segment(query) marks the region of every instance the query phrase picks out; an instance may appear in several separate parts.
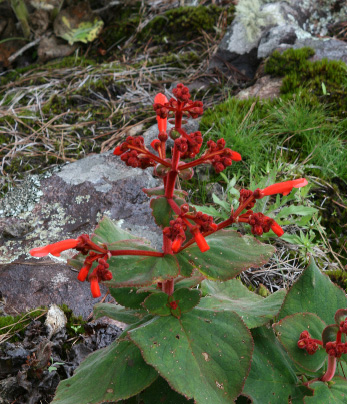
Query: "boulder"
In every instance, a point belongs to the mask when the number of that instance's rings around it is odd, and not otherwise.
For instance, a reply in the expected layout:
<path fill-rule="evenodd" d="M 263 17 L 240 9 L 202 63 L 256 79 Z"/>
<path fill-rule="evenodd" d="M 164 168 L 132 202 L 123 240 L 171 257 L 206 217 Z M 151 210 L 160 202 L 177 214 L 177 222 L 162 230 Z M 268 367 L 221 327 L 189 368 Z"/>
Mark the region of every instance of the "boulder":
<path fill-rule="evenodd" d="M 12 191 L 0 203 L 0 294 L 5 301 L 4 312 L 10 314 L 29 310 L 41 305 L 45 305 L 66 303 L 76 315 L 89 316 L 96 299 L 92 299 L 88 284 L 77 281 L 77 273 L 66 264 L 66 259 L 74 254 L 70 251 L 63 253 L 61 258 L 44 257 L 39 259 L 31 257 L 29 253 L 30 249 L 69 238 L 75 238 L 81 234 L 92 233 L 99 220 L 105 215 L 118 222 L 122 228 L 130 231 L 139 236 L 148 238 L 154 246 L 161 249 L 161 236 L 151 214 L 148 197 L 142 192 L 142 188 L 158 186 L 158 180 L 154 178 L 149 170 L 134 169 L 126 166 L 118 157 L 108 154 L 91 155 L 74 163 L 63 166 L 59 171 L 48 177 L 30 176 L 23 184 Z"/>

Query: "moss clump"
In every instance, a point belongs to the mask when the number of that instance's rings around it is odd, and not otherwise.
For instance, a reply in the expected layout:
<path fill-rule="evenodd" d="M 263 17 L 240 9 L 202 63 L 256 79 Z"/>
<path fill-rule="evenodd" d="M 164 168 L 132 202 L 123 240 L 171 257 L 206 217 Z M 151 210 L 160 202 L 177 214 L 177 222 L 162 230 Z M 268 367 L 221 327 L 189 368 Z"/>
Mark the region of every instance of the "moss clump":
<path fill-rule="evenodd" d="M 85 331 L 84 327 L 87 322 L 80 316 L 75 316 L 72 311 L 66 304 L 61 304 L 63 305 L 59 305 L 59 306 L 64 313 L 67 319 L 66 329 L 69 336 L 72 337 L 76 336 L 76 335 L 84 333 Z"/>
<path fill-rule="evenodd" d="M 10 342 L 15 342 L 20 340 L 20 338 L 24 336 L 24 331 L 31 321 L 38 319 L 43 322 L 45 317 L 41 315 L 47 312 L 47 308 L 41 307 L 29 313 L 25 313 L 15 316 L 8 316 L 0 317 L 0 335 L 7 335 L 5 334 L 11 335 Z"/>
<path fill-rule="evenodd" d="M 284 77 L 281 89 L 281 95 L 292 97 L 293 94 L 298 94 L 312 105 L 323 104 L 339 116 L 346 117 L 347 105 L 347 67 L 345 63 L 341 61 L 330 61 L 326 59 L 315 61 L 308 60 L 308 58 L 314 55 L 314 50 L 310 48 L 303 48 L 299 49 L 289 49 L 282 53 L 275 51 L 265 64 L 265 73 L 281 77 Z"/>
<path fill-rule="evenodd" d="M 159 15 L 152 19 L 138 35 L 138 41 L 142 42 L 152 38 L 154 44 L 165 44 L 170 49 L 172 45 L 177 46 L 177 41 L 183 40 L 188 41 L 194 39 L 204 31 L 208 33 L 215 32 L 215 28 L 222 13 L 225 13 L 226 9 L 215 5 L 210 6 L 182 7 L 170 10 L 161 15 Z M 228 24 L 232 22 L 234 11 L 233 5 L 227 11 Z"/>

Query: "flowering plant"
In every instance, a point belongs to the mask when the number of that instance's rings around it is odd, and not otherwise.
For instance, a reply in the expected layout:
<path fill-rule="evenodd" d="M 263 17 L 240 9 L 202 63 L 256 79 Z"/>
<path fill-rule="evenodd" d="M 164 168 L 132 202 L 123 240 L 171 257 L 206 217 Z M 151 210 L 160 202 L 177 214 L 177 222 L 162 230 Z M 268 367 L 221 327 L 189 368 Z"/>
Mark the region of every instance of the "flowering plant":
<path fill-rule="evenodd" d="M 89 281 L 93 297 L 100 297 L 99 281 L 105 283 L 118 304 L 100 303 L 95 306 L 94 314 L 97 318 L 106 315 L 129 325 L 113 344 L 88 356 L 71 379 L 60 382 L 54 404 L 77 404 L 109 402 L 140 403 L 185 403 L 192 399 L 197 403 L 231 403 L 242 393 L 257 403 L 280 401 L 262 401 L 265 392 L 259 392 L 260 385 L 252 381 L 254 369 L 263 374 L 272 360 L 289 371 L 289 380 L 283 379 L 291 387 L 284 392 L 284 402 L 288 402 L 288 397 L 312 395 L 312 389 L 306 386 L 299 387 L 291 357 L 284 360 L 284 351 L 275 340 L 275 333 L 265 326 L 279 314 L 283 319 L 274 326 L 276 331 L 288 320 L 286 308 L 290 292 L 281 308 L 286 292 L 281 290 L 266 298 L 254 294 L 234 278 L 247 268 L 264 265 L 273 254 L 274 248 L 229 228 L 234 222 L 250 224 L 254 236 L 260 236 L 265 232 L 272 231 L 281 238 L 284 230 L 270 217 L 252 210 L 257 200 L 270 195 L 290 193 L 292 189 L 305 186 L 308 182 L 302 178 L 254 190 L 244 189 L 240 191 L 239 205 L 227 219 L 217 224 L 213 217 L 196 210 L 185 201 L 186 192 L 176 189 L 177 178 L 191 179 L 194 167 L 203 164 L 211 164 L 218 173 L 242 159 L 240 154 L 226 147 L 225 140 L 208 141 L 206 150 L 198 157 L 203 141 L 202 132 L 187 133 L 182 126 L 185 117 L 198 118 L 203 112 L 203 104 L 199 101 L 191 101 L 188 87 L 178 84 L 170 101 L 162 93 L 155 96 L 154 105 L 159 129 L 158 138 L 151 143 L 152 151 L 147 148 L 142 137 L 129 137 L 113 151 L 130 167 L 145 169 L 153 166 L 155 175 L 161 178 L 164 186 L 142 190 L 151 198 L 150 204 L 155 222 L 162 229 L 163 241 L 162 251 L 155 251 L 146 240 L 137 238 L 115 226 L 107 217 L 103 218 L 92 236 L 84 235 L 31 250 L 32 256 L 41 257 L 50 253 L 58 257 L 65 249 L 76 249 L 79 253 L 69 263 L 79 269 L 78 280 Z M 316 340 L 302 330 L 296 342 L 296 355 L 310 353 L 316 349 Z M 174 141 L 171 157 L 167 157 L 166 150 L 169 137 Z M 279 386 L 270 384 L 265 393 L 278 394 Z M 167 119 L 174 116 L 172 129 L 167 134 Z M 339 345 L 329 348 L 328 355 L 338 350 Z M 262 366 L 262 356 L 269 356 Z M 267 351 L 258 348 L 265 343 Z"/>

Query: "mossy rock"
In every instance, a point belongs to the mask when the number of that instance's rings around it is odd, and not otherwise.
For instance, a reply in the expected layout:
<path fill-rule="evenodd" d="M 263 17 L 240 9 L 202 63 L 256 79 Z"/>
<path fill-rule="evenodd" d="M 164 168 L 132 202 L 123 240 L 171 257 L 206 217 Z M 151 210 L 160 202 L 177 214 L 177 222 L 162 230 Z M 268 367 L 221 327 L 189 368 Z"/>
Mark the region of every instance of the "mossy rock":
<path fill-rule="evenodd" d="M 344 62 L 324 59 L 316 61 L 307 60 L 314 55 L 314 49 L 305 47 L 300 49 L 288 49 L 282 53 L 275 51 L 266 62 L 264 69 L 265 73 L 284 78 L 280 90 L 282 95 L 291 97 L 294 94 L 301 93 L 301 97 L 305 97 L 311 105 L 322 104 L 326 105 L 333 112 L 342 117 L 346 117 L 347 111 L 347 67 Z"/>

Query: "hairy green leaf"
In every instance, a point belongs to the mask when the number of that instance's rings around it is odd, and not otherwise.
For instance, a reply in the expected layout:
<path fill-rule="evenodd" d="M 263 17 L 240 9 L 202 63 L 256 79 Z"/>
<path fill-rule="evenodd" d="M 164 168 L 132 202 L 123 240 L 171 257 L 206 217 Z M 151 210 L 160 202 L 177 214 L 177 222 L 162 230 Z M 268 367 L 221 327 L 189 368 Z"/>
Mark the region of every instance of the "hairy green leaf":
<path fill-rule="evenodd" d="M 250 291 L 238 280 L 231 280 L 221 283 L 217 282 L 205 281 L 202 284 L 202 288 L 203 294 L 207 294 L 210 296 L 203 297 L 198 307 L 207 308 L 214 310 L 226 310 L 235 311 L 242 319 L 249 328 L 253 328 L 263 325 L 276 316 L 280 309 L 284 298 L 286 294 L 286 290 L 281 290 L 264 298 Z"/>
<path fill-rule="evenodd" d="M 231 312 L 215 312 L 196 308 L 188 313 L 183 314 L 180 319 L 171 316 L 165 317 L 159 317 L 137 329 L 133 329 L 129 333 L 130 337 L 141 349 L 144 359 L 156 369 L 169 383 L 171 387 L 188 398 L 193 398 L 197 404 L 207 403 L 230 404 L 239 394 L 247 376 L 252 354 L 252 338 L 247 328 L 236 314 Z"/>
<path fill-rule="evenodd" d="M 223 281 L 233 278 L 243 271 L 252 267 L 257 267 L 261 266 L 267 262 L 275 251 L 274 247 L 267 245 L 261 243 L 253 237 L 241 236 L 238 232 L 231 230 L 223 230 L 206 237 L 206 241 L 211 248 L 203 254 L 195 244 L 187 248 L 175 255 L 183 268 L 187 269 L 190 264 L 191 270 L 196 269 L 208 279 Z M 181 275 L 185 276 L 181 271 Z"/>
<path fill-rule="evenodd" d="M 115 401 L 128 398 L 139 393 L 155 381 L 159 374 L 150 366 L 145 363 L 138 348 L 131 341 L 122 341 L 119 343 L 115 342 L 110 345 L 91 354 L 87 357 L 77 369 L 74 375 L 70 378 L 60 382 L 53 403 L 56 404 L 99 404 L 104 402 Z"/>

